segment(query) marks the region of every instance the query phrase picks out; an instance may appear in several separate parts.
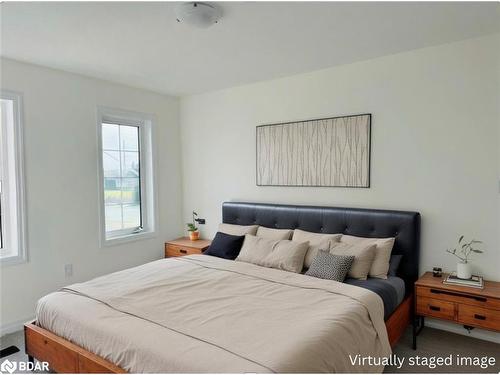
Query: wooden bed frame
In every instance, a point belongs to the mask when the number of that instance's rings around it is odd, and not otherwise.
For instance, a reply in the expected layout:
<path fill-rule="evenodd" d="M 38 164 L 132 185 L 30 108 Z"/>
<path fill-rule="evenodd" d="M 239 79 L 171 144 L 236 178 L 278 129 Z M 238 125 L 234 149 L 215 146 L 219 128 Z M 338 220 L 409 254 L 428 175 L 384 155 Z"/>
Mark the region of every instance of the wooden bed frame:
<path fill-rule="evenodd" d="M 281 205 L 241 202 L 224 202 L 222 208 L 223 223 L 242 225 L 261 225 L 268 228 L 289 229 L 298 229 L 319 233 L 340 233 L 362 237 L 383 238 L 396 237 L 392 253 L 403 255 L 398 271 L 398 276 L 404 280 L 407 296 L 387 320 L 386 325 L 390 345 L 394 347 L 412 320 L 414 283 L 419 277 L 420 224 L 420 214 L 416 212 L 351 208 Z M 124 373 L 123 369 L 108 361 L 38 326 L 35 322 L 25 324 L 25 348 L 30 360 L 36 359 L 48 362 L 51 370 L 62 373 Z"/>
<path fill-rule="evenodd" d="M 40 361 L 48 362 L 50 369 L 57 373 L 125 373 L 126 371 L 106 360 L 90 352 L 51 332 L 36 325 L 36 321 L 24 324 L 25 350 L 30 362 L 33 362 L 35 358 Z"/>
<path fill-rule="evenodd" d="M 34 321 L 24 324 L 25 344 L 25 349 L 30 361 L 36 360 L 48 362 L 51 370 L 57 373 L 127 373 L 121 368 L 97 355 L 92 353 L 73 343 L 45 329 L 40 327 Z M 390 344 L 393 348 L 401 337 L 411 320 L 413 301 L 413 297 L 408 295 L 388 319 L 386 325 Z"/>

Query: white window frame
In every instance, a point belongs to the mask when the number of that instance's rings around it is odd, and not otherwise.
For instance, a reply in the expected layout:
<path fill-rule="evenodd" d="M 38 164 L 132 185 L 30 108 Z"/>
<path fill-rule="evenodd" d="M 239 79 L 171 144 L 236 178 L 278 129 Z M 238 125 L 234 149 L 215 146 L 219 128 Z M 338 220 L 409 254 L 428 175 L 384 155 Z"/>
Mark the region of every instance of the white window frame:
<path fill-rule="evenodd" d="M 6 133 L 1 136 L 4 143 L 1 148 L 2 153 L 1 159 L 6 162 L 2 165 L 7 168 L 0 168 L 3 193 L 1 194 L 2 198 L 2 210 L 3 242 L 5 250 L 1 250 L 0 262 L 2 265 L 9 265 L 27 262 L 28 258 L 27 239 L 25 181 L 24 166 L 24 151 L 22 107 L 22 94 L 6 90 L 0 90 L 0 95 L 1 99 L 9 100 L 13 102 L 13 128 L 9 138 Z M 7 142 L 7 138 L 13 139 L 13 142 Z M 3 255 L 11 252 L 16 255 Z M 7 184 L 7 175 L 11 178 Z M 14 251 L 9 250 L 9 248 L 15 247 Z M 5 130 L 0 128 L 0 131 Z"/>
<path fill-rule="evenodd" d="M 156 121 L 154 115 L 118 109 L 103 107 L 98 107 L 97 112 L 98 165 L 99 218 L 100 236 L 100 243 L 101 247 L 111 246 L 144 239 L 152 238 L 156 236 L 158 228 L 157 196 L 156 175 L 156 146 L 154 141 L 155 125 Z M 128 125 L 138 126 L 140 147 L 139 154 L 141 169 L 140 187 L 141 191 L 141 205 L 142 229 L 138 230 L 129 230 L 115 231 L 115 236 L 107 238 L 105 223 L 104 178 L 102 150 L 102 124 L 107 122 Z"/>

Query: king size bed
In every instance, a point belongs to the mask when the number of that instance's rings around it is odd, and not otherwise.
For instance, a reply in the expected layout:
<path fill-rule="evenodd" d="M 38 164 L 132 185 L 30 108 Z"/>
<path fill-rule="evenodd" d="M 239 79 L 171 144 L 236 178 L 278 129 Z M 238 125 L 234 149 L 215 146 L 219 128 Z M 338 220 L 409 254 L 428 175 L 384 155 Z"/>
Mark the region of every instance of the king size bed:
<path fill-rule="evenodd" d="M 397 275 L 386 280 L 347 280 L 343 283 L 207 255 L 195 255 L 160 260 L 63 288 L 42 298 L 37 305 L 36 321 L 25 325 L 26 352 L 30 357 L 49 362 L 51 369 L 57 372 L 125 372 L 254 373 L 382 372 L 382 365 L 359 365 L 352 362 L 356 355 L 378 357 L 388 356 L 410 321 L 413 284 L 418 275 L 420 215 L 415 212 L 228 202 L 223 204 L 223 223 L 237 225 L 260 225 L 267 228 L 296 229 L 317 233 L 341 233 L 346 235 L 376 238 L 395 237 L 392 254 L 402 255 Z"/>

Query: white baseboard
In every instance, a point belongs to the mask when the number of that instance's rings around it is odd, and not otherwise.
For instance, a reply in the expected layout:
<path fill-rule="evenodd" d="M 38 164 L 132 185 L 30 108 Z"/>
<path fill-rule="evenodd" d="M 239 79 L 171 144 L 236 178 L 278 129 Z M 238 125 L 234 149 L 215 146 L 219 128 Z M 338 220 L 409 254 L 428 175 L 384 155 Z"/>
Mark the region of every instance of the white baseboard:
<path fill-rule="evenodd" d="M 496 332 L 479 329 L 480 328 L 475 328 L 469 332 L 461 325 L 459 324 L 442 321 L 425 317 L 425 326 L 467 336 L 492 342 L 500 343 L 500 333 Z"/>
<path fill-rule="evenodd" d="M 25 323 L 29 321 L 34 320 L 34 317 L 29 317 L 24 319 L 7 324 L 1 325 L 0 328 L 0 337 L 8 334 L 23 330 L 23 327 Z"/>

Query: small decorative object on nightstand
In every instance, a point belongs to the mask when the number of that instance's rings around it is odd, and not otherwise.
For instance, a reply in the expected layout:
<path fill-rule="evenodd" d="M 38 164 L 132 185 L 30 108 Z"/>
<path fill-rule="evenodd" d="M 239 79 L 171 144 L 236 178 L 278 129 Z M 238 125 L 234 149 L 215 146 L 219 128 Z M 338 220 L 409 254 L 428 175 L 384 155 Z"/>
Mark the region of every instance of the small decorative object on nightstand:
<path fill-rule="evenodd" d="M 198 228 L 194 225 L 195 224 L 189 223 L 187 225 L 188 228 L 189 238 L 191 241 L 195 241 L 199 240 L 199 233 Z"/>
<path fill-rule="evenodd" d="M 184 237 L 175 240 L 169 241 L 165 243 L 165 257 L 174 257 L 187 255 L 198 254 L 202 254 L 210 245 L 212 241 L 208 240 L 200 239 L 196 241 L 191 241 L 188 237 Z"/>
<path fill-rule="evenodd" d="M 187 223 L 189 237 L 191 241 L 195 241 L 199 239 L 199 232 L 197 226 L 196 228 L 196 223 L 201 224 L 199 225 L 205 224 L 205 219 L 198 218 L 198 214 L 194 211 L 192 213 L 192 217 L 193 219 L 191 223 Z"/>
<path fill-rule="evenodd" d="M 434 267 L 433 270 L 433 276 L 436 277 L 442 277 L 442 268 L 440 267 Z"/>
<path fill-rule="evenodd" d="M 484 288 L 480 289 L 464 286 L 442 284 L 448 275 L 444 273 L 442 278 L 433 277 L 432 272 L 427 272 L 415 282 L 415 315 L 413 327 L 413 348 L 416 349 L 416 337 L 424 325 L 424 317 L 426 316 L 455 322 L 463 325 L 465 329 L 470 330 L 475 327 L 500 332 L 500 282 L 488 281 L 484 281 Z"/>
<path fill-rule="evenodd" d="M 470 258 L 473 253 L 479 254 L 484 252 L 476 247 L 483 243 L 481 241 L 472 239 L 470 242 L 466 242 L 463 235 L 459 238 L 457 247 L 451 250 L 447 248 L 446 252 L 450 253 L 456 257 L 461 261 L 457 263 L 457 277 L 461 279 L 470 279 L 472 276 L 470 264 Z"/>

